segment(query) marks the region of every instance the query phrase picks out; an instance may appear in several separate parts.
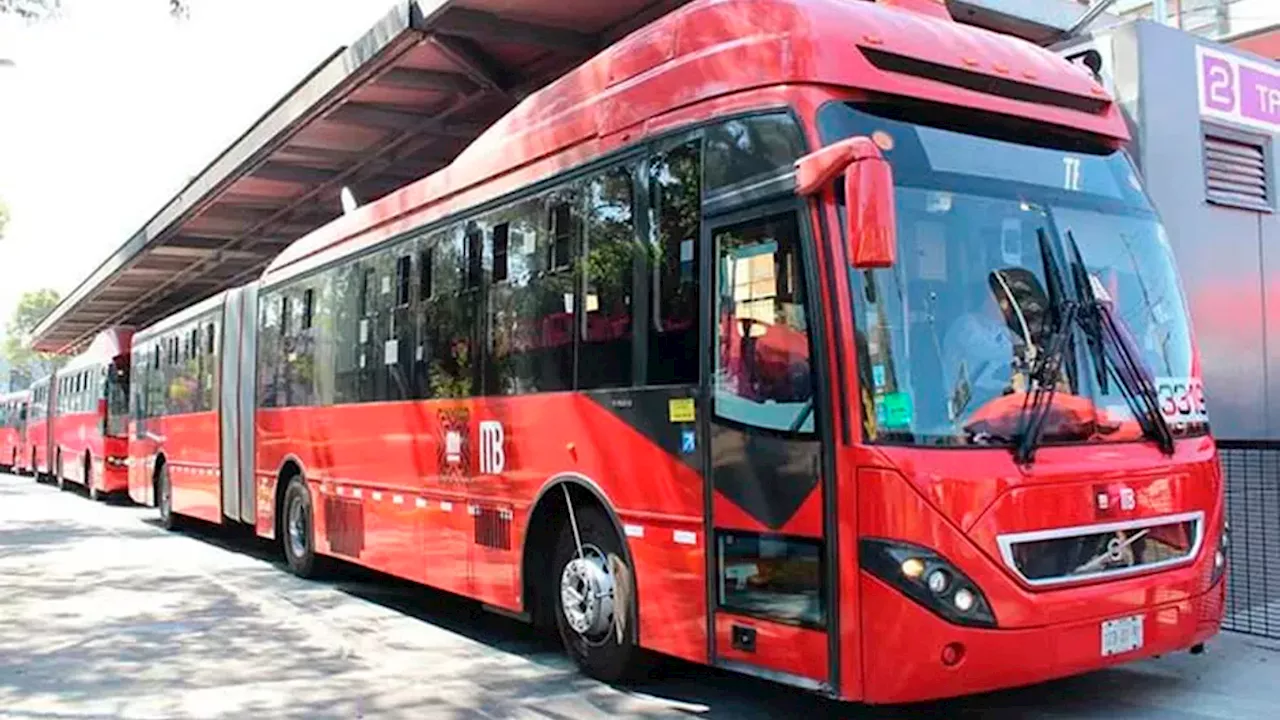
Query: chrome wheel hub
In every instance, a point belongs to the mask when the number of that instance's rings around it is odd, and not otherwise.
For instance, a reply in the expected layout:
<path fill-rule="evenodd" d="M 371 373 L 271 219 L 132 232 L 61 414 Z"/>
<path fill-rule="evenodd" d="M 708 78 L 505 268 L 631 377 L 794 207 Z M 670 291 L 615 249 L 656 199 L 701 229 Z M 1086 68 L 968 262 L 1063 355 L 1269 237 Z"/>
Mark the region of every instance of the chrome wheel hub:
<path fill-rule="evenodd" d="M 591 638 L 603 636 L 612 628 L 614 614 L 614 599 L 615 584 L 605 554 L 594 546 L 583 545 L 582 556 L 570 561 L 563 570 L 560 583 L 561 600 L 567 622 L 576 633 Z"/>
<path fill-rule="evenodd" d="M 306 535 L 303 508 L 301 502 L 294 502 L 289 509 L 287 524 L 287 532 L 289 545 L 294 557 L 299 558 L 306 554 L 306 544 L 305 539 Z"/>

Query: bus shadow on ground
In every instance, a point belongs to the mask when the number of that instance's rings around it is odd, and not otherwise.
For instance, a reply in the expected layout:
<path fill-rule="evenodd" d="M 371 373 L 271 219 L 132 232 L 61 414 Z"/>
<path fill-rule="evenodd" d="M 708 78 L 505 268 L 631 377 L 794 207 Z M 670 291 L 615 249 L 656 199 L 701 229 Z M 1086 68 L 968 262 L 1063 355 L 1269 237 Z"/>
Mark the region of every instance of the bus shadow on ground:
<path fill-rule="evenodd" d="M 861 719 L 1022 718 L 1052 716 L 1056 718 L 1091 717 L 1169 717 L 1167 701 L 1183 681 L 1178 676 L 1121 667 L 1015 689 L 905 706 L 869 706 L 840 702 L 774 682 L 666 657 L 655 658 L 647 677 L 616 689 L 668 701 L 676 714 L 718 719 L 815 717 Z M 541 633 L 528 624 L 484 610 L 479 603 L 352 564 L 338 561 L 320 584 L 440 628 L 502 652 L 515 654 L 535 663 L 573 674 L 573 666 L 562 652 L 558 639 Z M 271 564 L 275 572 L 289 574 L 275 543 L 256 537 L 250 529 L 231 529 L 195 523 L 183 528 L 184 534 L 229 551 L 246 554 Z M 500 676 L 487 679 L 485 685 L 498 693 L 509 690 Z M 522 679 L 513 679 L 524 698 L 539 691 Z M 158 520 L 145 521 L 158 526 Z"/>

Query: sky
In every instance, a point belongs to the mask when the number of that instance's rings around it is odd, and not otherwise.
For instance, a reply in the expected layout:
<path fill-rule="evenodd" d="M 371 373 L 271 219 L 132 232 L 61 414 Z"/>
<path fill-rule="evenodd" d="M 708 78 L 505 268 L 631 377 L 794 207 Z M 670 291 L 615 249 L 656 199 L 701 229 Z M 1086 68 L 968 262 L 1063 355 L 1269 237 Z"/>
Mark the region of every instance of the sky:
<path fill-rule="evenodd" d="M 66 295 L 141 226 L 189 180 L 332 51 L 355 40 L 394 5 L 394 0 L 190 0 L 190 17 L 181 21 L 169 17 L 167 0 L 62 0 L 61 15 L 33 24 L 0 15 L 0 59 L 13 60 L 13 65 L 0 64 L 0 194 L 12 217 L 0 246 L 0 326 L 7 320 L 23 291 L 48 287 Z"/>

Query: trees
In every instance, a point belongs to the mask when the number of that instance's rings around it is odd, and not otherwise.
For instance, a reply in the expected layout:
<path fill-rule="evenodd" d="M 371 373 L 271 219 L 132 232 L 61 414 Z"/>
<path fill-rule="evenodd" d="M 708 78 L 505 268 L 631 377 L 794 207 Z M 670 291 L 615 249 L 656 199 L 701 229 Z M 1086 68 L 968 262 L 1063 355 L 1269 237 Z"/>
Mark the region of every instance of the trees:
<path fill-rule="evenodd" d="M 38 323 L 55 308 L 60 300 L 59 294 L 53 289 L 42 289 L 23 293 L 7 325 L 2 351 L 11 364 L 15 377 L 24 377 L 27 383 L 34 379 L 49 374 L 66 360 L 61 356 L 37 351 L 31 348 L 32 334 Z"/>
<path fill-rule="evenodd" d="M 0 14 L 11 14 L 29 21 L 41 20 L 57 12 L 62 4 L 62 0 L 0 0 Z M 189 0 L 165 0 L 168 4 L 170 14 L 176 18 L 184 18 L 188 16 L 190 8 Z"/>

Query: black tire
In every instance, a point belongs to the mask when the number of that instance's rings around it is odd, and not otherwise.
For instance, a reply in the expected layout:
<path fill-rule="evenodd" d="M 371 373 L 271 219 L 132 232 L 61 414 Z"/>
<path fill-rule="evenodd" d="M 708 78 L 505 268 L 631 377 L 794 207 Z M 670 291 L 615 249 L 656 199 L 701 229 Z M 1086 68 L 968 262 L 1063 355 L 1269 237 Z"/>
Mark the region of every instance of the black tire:
<path fill-rule="evenodd" d="M 280 510 L 278 532 L 283 555 L 291 572 L 297 576 L 306 579 L 315 579 L 324 575 L 326 564 L 324 559 L 315 552 L 314 521 L 314 508 L 308 486 L 302 476 L 294 475 L 288 481 Z"/>
<path fill-rule="evenodd" d="M 60 451 L 57 454 L 53 469 L 57 487 L 60 490 L 66 490 L 66 481 L 63 475 L 63 466 Z"/>
<path fill-rule="evenodd" d="M 624 613 L 626 620 L 620 641 L 615 619 L 603 634 L 581 634 L 572 627 L 566 613 L 561 585 L 567 565 L 579 556 L 572 526 L 566 520 L 556 546 L 550 581 L 552 585 L 551 595 L 557 630 L 567 653 L 585 674 L 606 682 L 616 682 L 637 678 L 647 664 L 645 655 L 636 642 L 638 613 L 635 599 L 634 570 L 623 564 L 625 579 L 614 578 L 614 610 Z M 589 506 L 575 508 L 576 521 L 583 546 L 592 555 L 603 554 L 608 563 L 621 563 L 626 556 L 613 524 L 601 509 Z"/>
<path fill-rule="evenodd" d="M 155 504 L 158 509 L 160 522 L 165 529 L 171 531 L 180 529 L 182 523 L 180 517 L 172 511 L 172 488 L 167 466 L 162 464 L 157 472 L 155 484 Z"/>
<path fill-rule="evenodd" d="M 87 490 L 88 496 L 91 501 L 99 501 L 101 497 L 99 490 L 93 485 L 92 464 L 91 459 L 86 456 L 83 467 L 83 481 Z"/>

